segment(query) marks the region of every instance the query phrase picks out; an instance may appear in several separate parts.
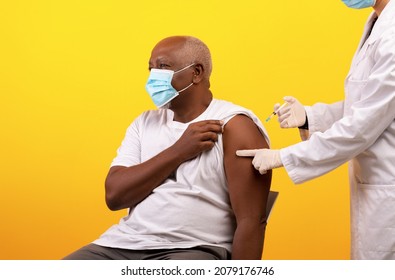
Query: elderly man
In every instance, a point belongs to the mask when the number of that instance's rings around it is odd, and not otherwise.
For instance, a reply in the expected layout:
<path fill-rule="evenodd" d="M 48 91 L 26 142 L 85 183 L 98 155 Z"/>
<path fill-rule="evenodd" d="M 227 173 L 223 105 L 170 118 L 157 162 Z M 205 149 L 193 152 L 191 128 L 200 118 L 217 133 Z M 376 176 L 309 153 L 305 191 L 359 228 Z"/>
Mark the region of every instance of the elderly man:
<path fill-rule="evenodd" d="M 159 109 L 144 112 L 131 124 L 112 164 L 106 180 L 106 201 L 110 210 L 129 209 L 128 215 L 92 243 L 69 255 L 65 259 L 227 259 L 261 259 L 266 225 L 265 209 L 271 181 L 271 173 L 262 175 L 251 166 L 249 159 L 236 157 L 235 150 L 260 147 L 268 149 L 268 139 L 264 127 L 251 111 L 226 101 L 214 99 L 210 90 L 211 58 L 209 50 L 204 43 L 194 37 L 176 36 L 161 40 L 153 49 L 149 63 L 150 76 L 145 87 Z"/>

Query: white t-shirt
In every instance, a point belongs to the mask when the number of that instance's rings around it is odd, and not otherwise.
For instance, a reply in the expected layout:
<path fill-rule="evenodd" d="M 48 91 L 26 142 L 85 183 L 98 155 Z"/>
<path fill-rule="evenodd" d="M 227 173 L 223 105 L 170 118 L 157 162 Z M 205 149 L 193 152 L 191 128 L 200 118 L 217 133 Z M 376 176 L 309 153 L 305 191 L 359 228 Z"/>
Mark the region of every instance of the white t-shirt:
<path fill-rule="evenodd" d="M 223 149 L 222 134 L 212 149 L 201 154 L 195 158 L 181 164 L 172 176 L 167 179 L 140 203 L 130 210 L 128 216 L 121 219 L 119 223 L 111 227 L 98 239 L 93 242 L 103 246 L 137 250 L 154 249 L 187 248 L 203 245 L 221 246 L 231 252 L 231 248 L 236 225 L 234 215 L 230 203 L 223 161 L 224 156 Z M 213 99 L 208 108 L 198 117 L 189 123 L 182 123 L 173 121 L 173 111 L 166 109 L 153 110 L 145 112 L 138 117 L 128 128 L 124 139 L 111 166 L 130 166 L 142 163 L 153 157 L 176 142 L 184 132 L 190 123 L 209 119 L 224 120 L 225 123 L 237 114 L 243 114 L 249 116 L 257 125 L 268 142 L 267 134 L 262 124 L 251 111 L 226 101 Z"/>

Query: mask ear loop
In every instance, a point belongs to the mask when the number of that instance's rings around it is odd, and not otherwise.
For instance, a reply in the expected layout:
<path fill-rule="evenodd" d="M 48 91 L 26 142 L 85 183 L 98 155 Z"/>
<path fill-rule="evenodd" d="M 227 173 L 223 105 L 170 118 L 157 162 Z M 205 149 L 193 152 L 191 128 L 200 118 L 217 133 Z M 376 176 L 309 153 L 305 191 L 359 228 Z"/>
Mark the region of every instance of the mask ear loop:
<path fill-rule="evenodd" d="M 185 67 L 181 69 L 174 72 L 173 75 L 186 69 L 194 65 L 195 65 L 195 63 L 191 63 L 193 64 L 188 65 Z M 193 82 L 186 87 L 185 88 L 178 91 L 176 92 L 179 93 L 180 93 L 186 90 L 191 87 L 194 83 Z"/>
<path fill-rule="evenodd" d="M 174 72 L 174 74 L 175 74 L 184 70 L 196 64 L 194 63 L 191 64 L 181 69 Z M 192 83 L 188 85 L 188 86 L 181 90 L 180 90 L 176 92 L 180 93 L 186 90 L 191 87 L 194 83 L 192 81 Z"/>
<path fill-rule="evenodd" d="M 194 63 L 191 64 L 181 69 L 174 72 L 174 74 L 175 74 L 184 70 L 196 64 Z"/>
<path fill-rule="evenodd" d="M 183 89 L 178 91 L 178 93 L 180 93 L 186 90 L 193 85 L 193 81 L 192 83 Z"/>

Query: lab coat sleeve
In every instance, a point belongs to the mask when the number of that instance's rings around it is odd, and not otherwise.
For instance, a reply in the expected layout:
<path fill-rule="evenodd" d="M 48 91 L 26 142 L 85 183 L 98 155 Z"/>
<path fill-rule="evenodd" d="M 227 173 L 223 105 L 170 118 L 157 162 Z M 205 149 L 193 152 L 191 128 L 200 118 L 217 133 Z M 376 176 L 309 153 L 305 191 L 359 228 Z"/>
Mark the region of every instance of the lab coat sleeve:
<path fill-rule="evenodd" d="M 343 115 L 343 108 L 344 102 L 340 101 L 332 104 L 317 103 L 312 106 L 305 106 L 305 108 L 309 124 L 309 131 L 310 135 L 316 132 L 323 132 L 330 128 L 333 124 L 335 122 L 340 119 Z"/>
<path fill-rule="evenodd" d="M 374 61 L 369 74 L 366 80 L 349 80 L 349 82 L 359 86 L 360 90 L 354 92 L 357 96 L 350 104 L 347 108 L 348 113 L 344 117 L 337 121 L 328 129 L 324 132 L 317 132 L 313 134 L 309 140 L 288 147 L 280 150 L 281 159 L 288 174 L 294 183 L 300 183 L 320 176 L 332 170 L 356 156 L 370 147 L 395 119 L 395 36 L 393 34 L 383 39 L 378 39 L 376 50 L 372 50 L 371 57 Z"/>

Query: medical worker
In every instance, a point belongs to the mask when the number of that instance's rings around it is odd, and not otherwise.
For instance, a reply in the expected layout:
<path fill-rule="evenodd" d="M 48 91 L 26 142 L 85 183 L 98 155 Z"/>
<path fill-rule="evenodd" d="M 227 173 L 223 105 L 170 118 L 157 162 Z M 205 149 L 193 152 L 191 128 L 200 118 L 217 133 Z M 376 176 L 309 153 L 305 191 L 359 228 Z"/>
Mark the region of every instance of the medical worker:
<path fill-rule="evenodd" d="M 275 105 L 281 128 L 299 127 L 303 140 L 309 140 L 278 150 L 261 149 L 236 151 L 238 156 L 254 157 L 252 163 L 262 174 L 268 170 L 283 166 L 294 183 L 301 183 L 322 175 L 349 161 L 349 168 L 351 192 L 351 259 L 395 259 L 395 57 L 395 0 L 341 0 L 350 8 L 359 8 L 373 7 L 374 11 L 368 19 L 362 38 L 352 62 L 350 70 L 345 82 L 345 100 L 332 104 L 318 103 L 310 107 L 301 105 L 298 100 L 292 97 L 285 97 L 286 106 L 279 109 L 279 104 Z"/>

